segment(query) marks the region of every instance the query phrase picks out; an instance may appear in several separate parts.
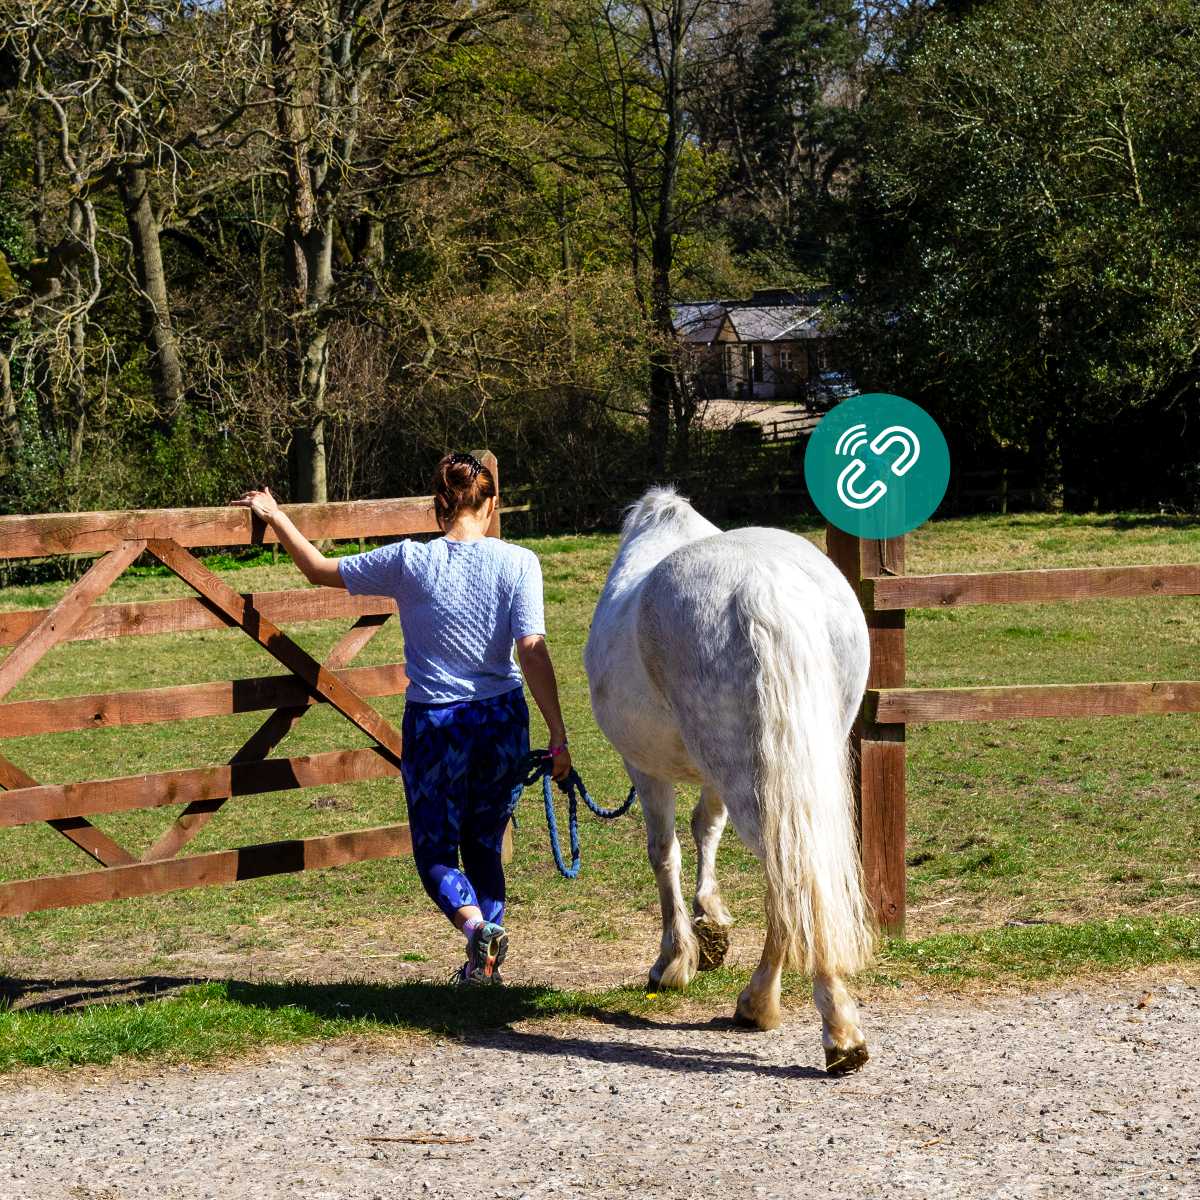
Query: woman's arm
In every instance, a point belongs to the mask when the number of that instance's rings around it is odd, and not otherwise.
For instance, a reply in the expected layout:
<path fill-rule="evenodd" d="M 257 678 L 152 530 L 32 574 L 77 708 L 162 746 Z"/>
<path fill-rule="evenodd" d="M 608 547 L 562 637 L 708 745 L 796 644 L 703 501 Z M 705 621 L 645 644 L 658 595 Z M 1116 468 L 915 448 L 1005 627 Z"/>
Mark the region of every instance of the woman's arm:
<path fill-rule="evenodd" d="M 279 507 L 269 488 L 247 491 L 232 505 L 250 508 L 254 514 L 272 528 L 298 568 L 311 583 L 329 587 L 344 587 L 336 559 L 327 558 L 299 531 L 291 520 Z"/>
<path fill-rule="evenodd" d="M 548 727 L 551 747 L 563 747 L 553 760 L 552 775 L 555 780 L 564 779 L 571 769 L 571 757 L 566 745 L 566 732 L 560 706 L 555 672 L 544 637 L 539 634 L 521 638 L 516 641 L 518 659 L 532 695 Z"/>

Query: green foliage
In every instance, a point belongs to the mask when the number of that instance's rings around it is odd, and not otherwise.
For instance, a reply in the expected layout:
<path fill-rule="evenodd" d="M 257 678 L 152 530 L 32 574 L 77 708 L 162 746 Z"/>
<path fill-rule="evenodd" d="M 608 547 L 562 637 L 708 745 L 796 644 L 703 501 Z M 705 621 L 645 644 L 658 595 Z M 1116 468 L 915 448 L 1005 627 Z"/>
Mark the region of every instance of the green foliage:
<path fill-rule="evenodd" d="M 85 46 L 63 0 L 31 8 L 30 28 L 89 182 L 85 196 L 56 152 L 56 120 L 25 78 L 0 113 L 0 304 L 43 287 L 38 305 L 0 310 L 0 352 L 11 361 L 15 398 L 6 403 L 0 509 L 7 511 L 218 502 L 251 478 L 287 487 L 285 459 L 319 424 L 296 351 L 303 339 L 328 373 L 323 405 L 331 496 L 422 492 L 429 466 L 447 447 L 489 443 L 505 460 L 506 484 L 536 491 L 547 526 L 587 519 L 576 498 L 594 492 L 610 513 L 646 480 L 649 411 L 657 454 L 673 424 L 673 472 L 690 482 L 703 432 L 690 431 L 692 391 L 677 387 L 668 302 L 828 282 L 831 239 L 839 239 L 835 281 L 848 299 L 844 344 L 866 386 L 908 394 L 936 411 L 961 455 L 1017 454 L 1051 493 L 1059 481 L 1080 504 L 1188 503 L 1200 496 L 1200 428 L 1196 411 L 1200 205 L 1190 184 L 1200 158 L 1195 0 L 1009 0 L 864 6 L 845 0 L 623 7 L 608 0 L 564 0 L 496 10 L 442 38 L 408 25 L 351 41 L 370 61 L 358 105 L 324 111 L 302 156 L 312 168 L 354 123 L 347 151 L 314 200 L 331 230 L 331 292 L 300 317 L 289 293 L 289 194 L 264 62 L 237 49 L 258 43 L 272 7 L 131 5 L 128 27 L 99 20 Z M 138 138 L 166 148 L 147 168 L 184 388 L 182 400 L 165 399 L 117 180 Z M 297 69 L 315 87 L 322 12 L 336 25 L 339 6 L 322 0 L 300 24 Z M 147 93 L 135 114 L 107 84 L 120 68 Z M 94 264 L 78 232 L 87 202 L 97 223 Z M 571 486 L 559 486 L 562 446 L 571 453 Z M 26 53 L 0 30 L 6 53 Z M 216 122 L 220 138 L 192 136 Z"/>
<path fill-rule="evenodd" d="M 757 263 L 775 286 L 807 282 L 812 273 L 824 275 L 828 236 L 837 205 L 835 182 L 854 150 L 858 135 L 858 116 L 847 96 L 847 82 L 866 49 L 857 5 L 851 0 L 772 0 L 767 19 L 746 52 L 745 71 L 720 84 L 732 88 L 729 117 L 715 127 L 731 148 L 733 186 L 743 203 L 733 207 L 728 219 L 739 250 Z M 736 135 L 721 126 L 728 122 L 737 130 Z"/>
<path fill-rule="evenodd" d="M 921 397 L 952 425 L 964 447 L 1009 446 L 1025 450 L 1045 470 L 1059 451 L 1068 474 L 1132 410 L 1147 409 L 1158 442 L 1179 440 L 1171 407 L 1194 402 L 1200 323 L 1199 199 L 1189 181 L 1200 156 L 1200 40 L 1192 0 L 1048 0 L 996 0 L 957 20 L 932 23 L 907 60 L 879 86 L 864 116 L 869 157 L 838 273 L 851 298 L 844 313 L 865 386 Z M 1129 459 L 1131 431 L 1122 425 L 1119 439 Z M 1143 478 L 1147 469 L 1134 454 L 1134 470 Z"/>

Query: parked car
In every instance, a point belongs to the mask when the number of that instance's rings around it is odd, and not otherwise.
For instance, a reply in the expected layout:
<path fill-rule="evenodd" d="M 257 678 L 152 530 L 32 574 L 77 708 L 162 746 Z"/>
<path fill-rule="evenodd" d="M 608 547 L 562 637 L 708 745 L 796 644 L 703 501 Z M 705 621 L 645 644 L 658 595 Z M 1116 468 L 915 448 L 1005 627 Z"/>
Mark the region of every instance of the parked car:
<path fill-rule="evenodd" d="M 828 408 L 859 393 L 859 389 L 849 375 L 843 372 L 833 371 L 823 371 L 809 384 L 809 402 L 813 407 Z"/>

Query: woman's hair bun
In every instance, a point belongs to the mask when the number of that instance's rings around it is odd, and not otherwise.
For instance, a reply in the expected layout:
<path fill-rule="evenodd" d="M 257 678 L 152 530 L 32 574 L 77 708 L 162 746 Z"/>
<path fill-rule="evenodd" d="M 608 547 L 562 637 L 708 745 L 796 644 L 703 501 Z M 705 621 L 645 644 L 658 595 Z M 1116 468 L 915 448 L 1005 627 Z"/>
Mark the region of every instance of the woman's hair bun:
<path fill-rule="evenodd" d="M 443 457 L 435 469 L 432 486 L 435 514 L 439 526 L 445 530 L 463 511 L 476 511 L 489 499 L 497 495 L 495 479 L 491 471 L 471 454 L 453 453 Z"/>

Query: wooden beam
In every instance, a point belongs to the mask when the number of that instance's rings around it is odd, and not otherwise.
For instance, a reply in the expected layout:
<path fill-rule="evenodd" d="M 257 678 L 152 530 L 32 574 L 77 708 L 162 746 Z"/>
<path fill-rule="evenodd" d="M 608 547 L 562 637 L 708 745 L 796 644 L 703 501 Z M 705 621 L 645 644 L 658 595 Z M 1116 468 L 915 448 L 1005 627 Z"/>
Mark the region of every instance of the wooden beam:
<path fill-rule="evenodd" d="M 47 877 L 0 884 L 0 916 L 12 916 L 30 912 L 154 894 L 339 865 L 412 853 L 408 825 L 394 825 L 305 839 L 296 839 L 149 863 L 136 864 L 82 873 Z"/>
<path fill-rule="evenodd" d="M 1045 718 L 1075 718 L 1200 712 L 1200 681 L 1159 681 L 918 689 L 896 688 L 869 690 L 866 710 L 878 724 Z"/>
<path fill-rule="evenodd" d="M 135 635 L 169 634 L 228 628 L 228 623 L 212 605 L 197 596 L 179 599 L 94 606 L 86 611 L 79 623 L 63 641 L 92 640 Z M 395 613 L 395 600 L 383 597 L 350 596 L 345 590 L 336 588 L 298 588 L 285 591 L 242 594 L 242 598 L 268 619 L 278 624 L 348 618 Z M 50 609 L 0 611 L 0 647 L 16 642 L 43 619 Z"/>
<path fill-rule="evenodd" d="M 880 928 L 894 936 L 903 936 L 906 907 L 905 831 L 906 827 L 906 750 L 903 724 L 879 725 L 863 710 L 855 724 L 851 739 L 863 875 L 867 896 Z M 905 539 L 861 540 L 828 524 L 826 532 L 827 551 L 861 599 L 872 648 L 868 688 L 901 687 L 905 674 L 905 619 L 903 611 L 881 612 L 871 606 L 864 585 L 869 577 L 904 574 Z"/>
<path fill-rule="evenodd" d="M 129 540 L 170 540 L 188 547 L 266 544 L 277 541 L 277 536 L 242 507 L 123 511 L 0 517 L 0 559 L 105 552 Z M 312 540 L 386 537 L 438 531 L 432 508 L 432 497 L 424 497 L 282 506 L 303 534 Z"/>
<path fill-rule="evenodd" d="M 980 604 L 1053 602 L 1098 599 L 1200 595 L 1200 564 L 1078 568 L 958 574 L 916 575 L 862 579 L 863 600 L 878 611 Z"/>
<path fill-rule="evenodd" d="M 906 760 L 905 727 L 901 725 L 882 726 L 864 723 L 859 745 L 862 802 L 861 849 L 864 885 L 880 928 L 893 936 L 903 937 L 906 917 Z"/>
<path fill-rule="evenodd" d="M 173 824 L 158 837 L 142 856 L 143 862 L 173 857 L 206 825 L 230 797 L 224 796 L 200 799 L 189 804 Z M 299 704 L 278 708 L 230 758 L 230 766 L 265 759 L 284 739 L 309 710 L 307 704 Z M 349 663 L 372 639 L 388 618 L 384 616 L 361 617 L 332 649 L 324 665 L 331 670 L 347 667 Z"/>
<path fill-rule="evenodd" d="M 192 555 L 172 541 L 149 540 L 148 549 L 176 574 L 212 603 L 232 624 L 237 626 L 301 679 L 316 695 L 320 695 L 349 720 L 388 751 L 399 763 L 402 743 L 400 734 L 388 721 L 331 671 L 323 668 L 317 661 L 205 567 Z"/>
<path fill-rule="evenodd" d="M 222 716 L 281 707 L 306 707 L 319 702 L 302 682 L 290 674 L 132 691 L 0 703 L 0 740 L 77 730 L 163 723 L 187 719 Z M 364 697 L 390 696 L 404 693 L 408 680 L 402 663 L 344 669 L 334 673 Z"/>
<path fill-rule="evenodd" d="M 77 816 L 71 816 L 49 821 L 51 826 L 96 861 L 108 867 L 135 862 L 131 854 L 84 818 Z M 0 787 L 7 789 L 23 789 L 39 786 L 37 780 L 0 755 Z M 0 794 L 0 809 L 4 803 L 4 796 Z"/>
<path fill-rule="evenodd" d="M 46 610 L 40 621 L 26 632 L 0 664 L 0 699 L 8 694 L 42 658 L 47 652 L 70 635 L 88 608 L 124 571 L 147 548 L 144 541 L 123 542 L 92 565 L 52 608 Z"/>
<path fill-rule="evenodd" d="M 497 496 L 500 496 L 500 483 L 498 463 L 496 457 L 492 452 L 482 449 L 477 449 L 472 452 L 478 461 L 488 468 L 493 477 L 497 490 Z M 499 503 L 486 532 L 486 536 L 501 538 L 501 515 L 502 511 Z"/>
<path fill-rule="evenodd" d="M 371 747 L 327 752 L 292 758 L 270 759 L 74 783 L 17 787 L 0 794 L 0 828 L 17 826 L 43 820 L 52 821 L 97 814 L 146 809 L 199 801 L 398 776 L 399 770 L 379 748 Z"/>

